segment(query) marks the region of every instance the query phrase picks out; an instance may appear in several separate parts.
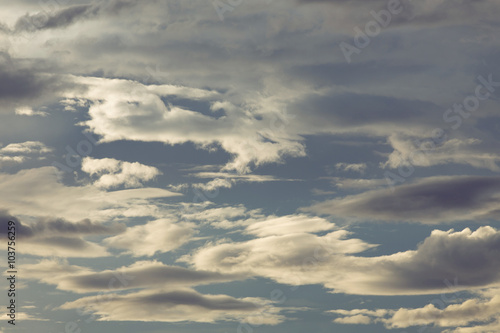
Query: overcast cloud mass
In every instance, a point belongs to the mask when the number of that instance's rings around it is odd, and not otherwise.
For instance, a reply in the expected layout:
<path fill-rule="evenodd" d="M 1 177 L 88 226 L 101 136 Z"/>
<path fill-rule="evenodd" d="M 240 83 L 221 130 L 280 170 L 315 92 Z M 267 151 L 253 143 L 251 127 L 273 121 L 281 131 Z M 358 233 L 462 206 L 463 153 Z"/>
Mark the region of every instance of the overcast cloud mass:
<path fill-rule="evenodd" d="M 404 332 L 487 333 L 500 331 L 500 150 L 500 41 L 498 0 L 401 0 L 209 0 L 57 0 L 49 1 L 19 0 L 0 4 L 0 228 L 3 278 L 0 333 L 27 332 L 157 333 L 232 332 L 293 333 Z M 16 297 L 9 295 L 8 254 L 9 224 L 16 227 L 15 251 Z M 13 297 L 16 305 L 15 325 L 8 320 Z"/>

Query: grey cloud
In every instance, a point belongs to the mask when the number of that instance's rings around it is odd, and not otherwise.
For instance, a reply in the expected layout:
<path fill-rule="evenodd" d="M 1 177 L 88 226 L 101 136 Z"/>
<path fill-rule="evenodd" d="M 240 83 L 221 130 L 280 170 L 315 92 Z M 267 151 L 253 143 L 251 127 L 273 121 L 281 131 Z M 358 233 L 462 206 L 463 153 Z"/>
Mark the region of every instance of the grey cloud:
<path fill-rule="evenodd" d="M 390 284 L 393 289 L 422 291 L 433 290 L 438 291 L 446 288 L 446 279 L 451 286 L 454 280 L 456 284 L 455 288 L 462 290 L 470 288 L 484 287 L 498 285 L 500 281 L 500 232 L 490 227 L 481 227 L 474 232 L 467 228 L 460 232 L 448 231 L 447 232 L 436 230 L 420 244 L 414 253 L 409 253 L 409 260 L 400 259 L 395 255 L 391 258 L 379 258 L 379 269 L 388 271 L 392 276 Z M 379 281 L 381 287 L 388 282 Z"/>
<path fill-rule="evenodd" d="M 0 211 L 0 221 L 2 225 L 7 225 L 8 221 L 16 221 L 16 238 L 22 239 L 23 247 L 19 249 L 22 252 L 42 256 L 46 255 L 68 257 L 89 257 L 104 256 L 108 254 L 104 247 L 84 239 L 85 236 L 93 235 L 114 234 L 118 234 L 124 231 L 124 226 L 119 224 L 107 225 L 93 224 L 89 219 L 74 223 L 62 219 L 52 218 L 43 218 L 31 224 L 27 224 L 5 211 Z M 7 234 L 7 228 L 2 228 L 0 234 Z"/>
<path fill-rule="evenodd" d="M 119 224 L 107 225 L 93 223 L 88 219 L 77 222 L 71 222 L 58 218 L 43 218 L 31 224 L 26 224 L 22 222 L 16 217 L 11 215 L 6 211 L 0 211 L 0 220 L 2 224 L 11 220 L 16 222 L 17 231 L 20 237 L 32 237 L 51 236 L 58 235 L 62 236 L 67 235 L 79 236 L 84 235 L 105 235 L 121 233 L 125 230 L 124 226 Z M 6 232 L 5 230 L 0 230 L 0 234 Z"/>
<path fill-rule="evenodd" d="M 94 312 L 100 316 L 99 321 L 136 321 L 179 322 L 187 321 L 213 323 L 217 321 L 231 321 L 252 322 L 258 319 L 259 325 L 266 324 L 274 325 L 284 321 L 285 317 L 279 314 L 280 309 L 272 307 L 269 301 L 257 298 L 236 298 L 225 295 L 203 295 L 191 289 L 182 289 L 175 291 L 152 290 L 122 295 L 109 294 L 102 297 L 85 297 L 72 302 L 68 302 L 62 305 L 60 309 L 71 309 L 82 308 L 88 311 Z"/>
<path fill-rule="evenodd" d="M 402 12 L 392 16 L 391 24 L 395 25 L 417 25 L 429 27 L 431 25 L 463 24 L 464 22 L 484 19 L 491 16 L 493 10 L 498 9 L 498 5 L 495 1 L 481 0 L 471 1 L 467 0 L 423 1 L 415 3 L 411 1 L 401 0 Z M 319 3 L 330 4 L 336 6 L 349 6 L 353 10 L 362 10 L 367 13 L 371 10 L 378 10 L 387 8 L 389 2 L 386 0 L 369 1 L 359 0 L 297 0 L 300 5 Z"/>
<path fill-rule="evenodd" d="M 14 29 L 15 32 L 29 31 L 51 29 L 59 28 L 68 26 L 80 20 L 95 18 L 101 15 L 115 15 L 125 8 L 135 6 L 138 1 L 136 0 L 114 0 L 110 2 L 102 1 L 86 4 L 75 5 L 52 12 L 41 12 L 34 14 L 27 14 L 17 20 Z"/>
<path fill-rule="evenodd" d="M 411 184 L 370 191 L 360 194 L 318 203 L 303 210 L 341 217 L 352 217 L 364 220 L 406 221 L 420 222 L 429 224 L 462 220 L 490 219 L 498 216 L 498 197 L 500 193 L 500 177 L 464 176 L 438 176 L 423 179 Z"/>
<path fill-rule="evenodd" d="M 339 132 L 345 126 L 351 127 L 380 125 L 389 124 L 407 126 L 415 122 L 420 123 L 439 123 L 440 119 L 432 121 L 441 109 L 432 103 L 425 101 L 400 99 L 392 97 L 350 93 L 326 95 L 312 94 L 289 109 L 294 110 L 307 110 L 308 117 L 312 117 L 311 121 L 316 121 L 324 127 L 336 128 Z"/>
<path fill-rule="evenodd" d="M 245 276 L 232 274 L 223 274 L 207 271 L 199 271 L 176 266 L 170 266 L 164 265 L 158 262 L 153 261 L 151 262 L 137 262 L 131 266 L 122 268 L 117 270 L 75 275 L 64 277 L 57 281 L 51 281 L 58 284 L 59 289 L 82 293 L 104 290 L 146 288 L 154 287 L 173 288 L 178 288 L 184 286 L 202 285 L 207 284 L 245 279 Z M 126 285 L 116 283 L 110 284 L 118 275 L 131 276 L 130 280 Z"/>
<path fill-rule="evenodd" d="M 67 78 L 56 74 L 49 74 L 45 73 L 46 68 L 44 64 L 35 60 L 13 58 L 7 52 L 0 52 L 0 101 L 2 105 L 0 107 L 0 113 L 12 113 L 16 107 L 31 106 L 52 102 L 57 99 L 58 93 L 76 87 L 74 83 L 68 81 Z"/>
<path fill-rule="evenodd" d="M 303 236 L 299 251 L 299 238 L 295 237 L 295 242 L 284 242 L 276 237 L 266 237 L 245 242 L 213 244 L 201 249 L 187 260 L 196 267 L 224 273 L 232 273 L 243 272 L 250 275 L 270 278 L 278 282 L 294 285 L 319 284 L 338 293 L 369 295 L 408 295 L 445 293 L 500 285 L 500 231 L 490 227 L 480 227 L 474 232 L 467 228 L 462 231 L 445 231 L 435 230 L 416 249 L 384 256 L 364 257 L 354 256 L 359 252 L 370 247 L 369 243 L 350 251 L 346 251 L 356 239 L 346 239 L 338 243 L 336 249 L 327 249 L 324 242 L 306 242 Z"/>
<path fill-rule="evenodd" d="M 194 305 L 209 310 L 222 310 L 229 311 L 248 310 L 250 311 L 255 310 L 256 306 L 254 303 L 241 301 L 228 296 L 224 296 L 214 299 L 209 298 L 194 291 L 187 290 L 189 291 L 174 291 L 149 295 L 137 298 L 137 301 L 142 303 L 154 305 Z"/>

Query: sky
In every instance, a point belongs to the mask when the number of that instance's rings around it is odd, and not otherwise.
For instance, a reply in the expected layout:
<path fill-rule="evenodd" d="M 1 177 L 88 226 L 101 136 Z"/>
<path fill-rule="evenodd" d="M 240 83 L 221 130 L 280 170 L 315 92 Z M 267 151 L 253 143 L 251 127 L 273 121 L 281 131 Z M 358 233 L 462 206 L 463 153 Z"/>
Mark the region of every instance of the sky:
<path fill-rule="evenodd" d="M 0 2 L 0 194 L 1 254 L 0 333 L 137 333 L 242 333 L 365 332 L 488 333 L 500 331 L 500 153 L 500 40 L 499 1 L 490 0 L 207 0 L 21 0 Z M 7 250 L 9 220 L 15 223 L 16 325 L 8 323 L 9 288 Z"/>

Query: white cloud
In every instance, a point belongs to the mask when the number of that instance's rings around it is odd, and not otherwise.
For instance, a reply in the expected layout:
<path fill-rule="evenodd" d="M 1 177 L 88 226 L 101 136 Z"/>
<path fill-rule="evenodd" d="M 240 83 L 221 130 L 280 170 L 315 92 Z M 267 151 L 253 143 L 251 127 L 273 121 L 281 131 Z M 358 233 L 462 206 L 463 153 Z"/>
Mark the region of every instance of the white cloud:
<path fill-rule="evenodd" d="M 253 223 L 247 227 L 246 231 L 251 234 L 261 237 L 286 235 L 296 233 L 313 233 L 335 229 L 335 225 L 322 218 L 316 217 L 311 217 L 303 215 L 290 215 L 288 216 L 284 216 L 272 218 L 272 217 L 262 221 Z"/>
<path fill-rule="evenodd" d="M 57 216 L 72 221 L 88 218 L 95 222 L 112 220 L 116 218 L 139 216 L 150 216 L 162 208 L 156 199 L 181 195 L 180 194 L 157 188 L 151 188 L 131 189 L 115 191 L 103 191 L 92 185 L 74 186 L 66 186 L 59 179 L 59 171 L 53 167 L 42 167 L 42 168 L 22 170 L 15 174 L 0 174 L 0 191 L 9 195 L 0 197 L 0 206 L 9 207 L 9 211 L 14 215 L 49 216 Z"/>
<path fill-rule="evenodd" d="M 0 148 L 0 166 L 21 164 L 22 163 L 32 159 L 36 159 L 40 160 L 45 158 L 49 154 L 54 150 L 48 147 L 41 142 L 37 141 L 27 141 L 20 143 L 11 143 L 4 147 Z"/>
<path fill-rule="evenodd" d="M 349 233 L 345 231 L 335 231 L 320 237 L 309 233 L 293 233 L 293 227 L 289 234 L 263 237 L 246 241 L 236 242 L 225 240 L 215 243 L 209 243 L 189 256 L 185 256 L 181 260 L 191 263 L 193 267 L 225 273 L 242 273 L 270 278 L 278 282 L 294 285 L 309 284 L 321 284 L 335 292 L 370 295 L 410 295 L 439 293 L 446 289 L 446 281 L 452 281 L 456 277 L 460 278 L 457 290 L 476 289 L 500 285 L 499 260 L 495 250 L 500 242 L 500 232 L 490 227 L 481 227 L 473 232 L 469 229 L 456 232 L 452 230 L 446 231 L 435 230 L 417 249 L 378 257 L 362 257 L 353 255 L 374 247 L 358 239 L 348 238 Z"/>
<path fill-rule="evenodd" d="M 388 137 L 388 141 L 394 150 L 389 156 L 387 161 L 382 165 L 385 167 L 396 168 L 411 165 L 415 167 L 427 167 L 452 163 L 469 165 L 478 168 L 483 168 L 495 171 L 499 171 L 500 156 L 494 148 L 483 145 L 481 140 L 473 138 L 462 139 L 456 138 L 447 140 L 437 144 L 431 140 L 423 140 L 420 138 L 399 134 L 394 134 Z"/>
<path fill-rule="evenodd" d="M 325 178 L 326 179 L 330 180 L 331 184 L 337 187 L 341 188 L 345 190 L 367 190 L 381 187 L 389 185 L 387 179 L 363 179 L 349 178 L 331 177 Z"/>
<path fill-rule="evenodd" d="M 127 228 L 124 233 L 104 239 L 104 243 L 111 247 L 128 250 L 128 253 L 132 254 L 137 257 L 140 256 L 152 256 L 158 253 L 165 253 L 176 249 L 190 240 L 195 231 L 195 225 L 191 223 L 181 222 L 177 222 L 167 219 L 160 219 L 143 224 Z"/>
<path fill-rule="evenodd" d="M 43 117 L 48 116 L 48 113 L 43 111 L 35 111 L 30 107 L 20 107 L 15 109 L 15 114 L 19 115 L 30 116 L 41 116 Z"/>
<path fill-rule="evenodd" d="M 212 91 L 168 85 L 154 86 L 146 86 L 134 81 L 75 77 L 74 81 L 85 85 L 89 88 L 82 94 L 79 90 L 67 95 L 68 98 L 85 98 L 95 102 L 89 109 L 90 120 L 83 123 L 102 137 L 102 141 L 108 142 L 124 139 L 139 141 L 156 141 L 171 144 L 194 142 L 202 148 L 210 148 L 214 144 L 218 144 L 235 158 L 225 167 L 245 173 L 251 163 L 258 165 L 271 162 L 279 162 L 285 156 L 304 156 L 304 146 L 297 141 L 300 137 L 288 134 L 281 130 L 275 130 L 267 125 L 281 114 L 275 110 L 272 114 L 260 113 L 267 118 L 259 121 L 250 110 L 242 109 L 226 102 L 216 103 L 215 99 L 221 99 L 220 95 Z M 211 110 L 225 112 L 224 116 L 217 118 L 177 106 L 164 103 L 160 97 L 176 97 L 174 96 L 198 100 L 202 100 L 211 105 Z"/>
<path fill-rule="evenodd" d="M 346 317 L 338 318 L 334 320 L 335 323 L 346 324 L 362 324 L 366 325 L 371 323 L 372 322 L 371 318 L 363 315 L 353 315 L 355 316 L 350 316 Z"/>
<path fill-rule="evenodd" d="M 144 182 L 152 180 L 161 173 L 157 168 L 141 164 L 137 162 L 130 163 L 110 158 L 97 159 L 86 157 L 82 161 L 82 170 L 92 176 L 98 175 L 98 179 L 93 184 L 99 188 L 108 189 L 117 187 L 122 185 L 128 188 L 135 187 L 142 187 Z"/>
<path fill-rule="evenodd" d="M 372 310 L 364 309 L 342 310 L 332 310 L 328 312 L 342 316 L 335 319 L 334 322 L 344 324 L 360 324 L 383 323 L 387 329 L 401 329 L 414 326 L 425 327 L 449 327 L 442 332 L 451 333 L 461 333 L 470 332 L 479 333 L 494 332 L 500 325 L 500 315 L 498 311 L 500 304 L 500 297 L 498 294 L 490 297 L 473 298 L 454 304 L 444 303 L 443 299 L 449 301 L 444 297 L 435 299 L 432 303 L 420 308 L 401 308 L 393 310 L 382 309 Z M 456 301 L 456 296 L 452 296 L 451 300 Z M 498 289 L 489 289 L 497 293 Z"/>
<path fill-rule="evenodd" d="M 365 171 L 367 167 L 366 163 L 356 163 L 352 164 L 346 163 L 337 163 L 335 166 L 338 170 L 349 171 L 357 172 L 363 174 Z"/>

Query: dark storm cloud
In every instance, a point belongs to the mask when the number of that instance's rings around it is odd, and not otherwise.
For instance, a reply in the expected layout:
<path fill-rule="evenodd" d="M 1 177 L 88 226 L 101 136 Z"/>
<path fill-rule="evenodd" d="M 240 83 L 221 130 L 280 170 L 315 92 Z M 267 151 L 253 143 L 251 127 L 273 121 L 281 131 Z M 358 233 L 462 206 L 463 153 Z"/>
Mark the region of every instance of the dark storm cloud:
<path fill-rule="evenodd" d="M 398 186 L 392 189 L 390 188 L 371 191 L 360 194 L 322 202 L 305 209 L 321 214 L 327 214 L 342 217 L 353 217 L 362 219 L 394 221 L 417 221 L 430 224 L 458 220 L 465 220 L 484 219 L 498 217 L 498 197 L 500 193 L 500 177 L 463 176 L 443 177 L 438 176 L 424 179 L 412 184 Z"/>
<path fill-rule="evenodd" d="M 70 6 L 66 8 L 60 9 L 53 12 L 41 12 L 34 14 L 27 14 L 19 18 L 16 23 L 14 29 L 15 32 L 29 31 L 51 29 L 59 28 L 68 26 L 80 20 L 91 19 L 103 15 L 117 15 L 122 9 L 136 5 L 138 1 L 136 0 L 115 0 L 110 2 L 102 1 L 89 4 L 83 4 Z"/>

